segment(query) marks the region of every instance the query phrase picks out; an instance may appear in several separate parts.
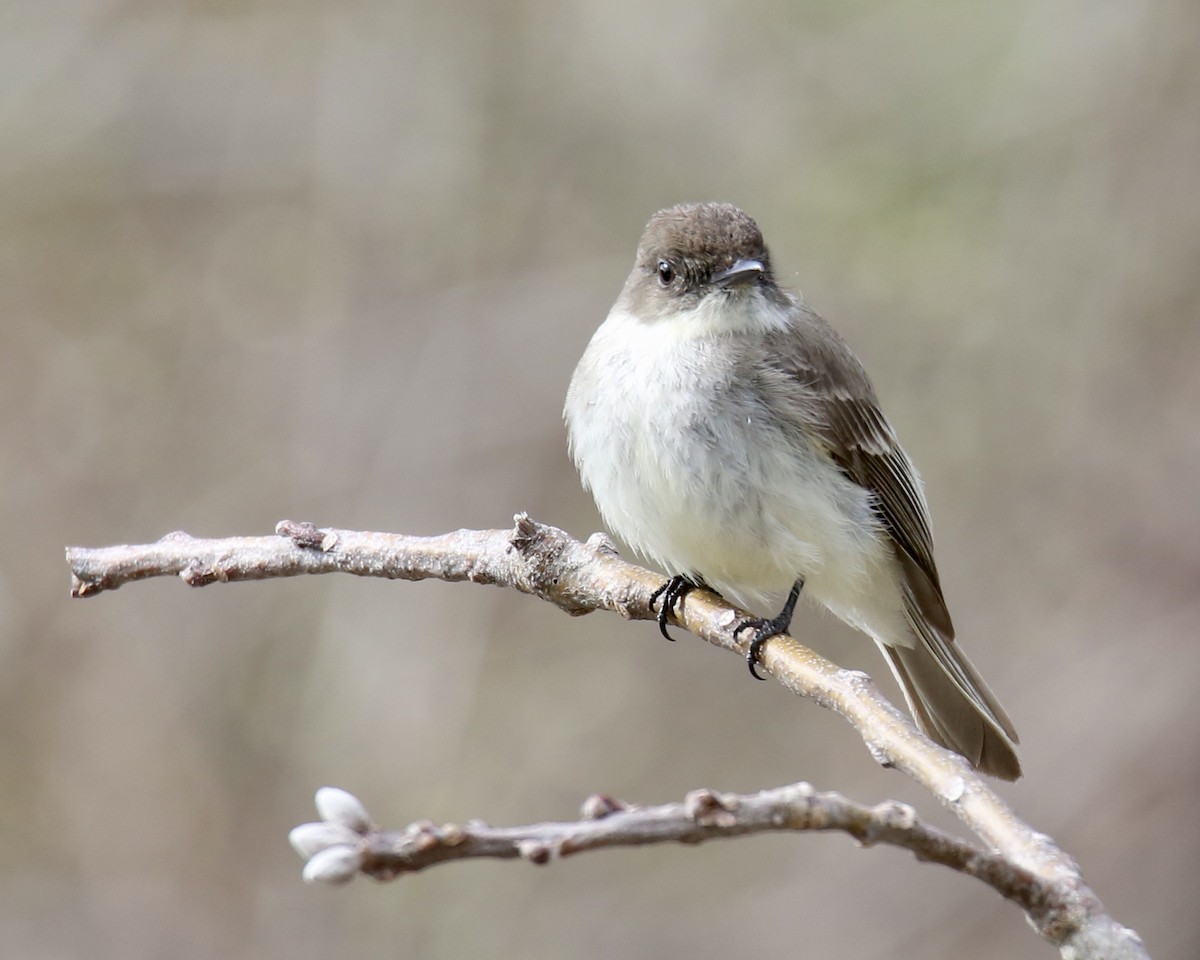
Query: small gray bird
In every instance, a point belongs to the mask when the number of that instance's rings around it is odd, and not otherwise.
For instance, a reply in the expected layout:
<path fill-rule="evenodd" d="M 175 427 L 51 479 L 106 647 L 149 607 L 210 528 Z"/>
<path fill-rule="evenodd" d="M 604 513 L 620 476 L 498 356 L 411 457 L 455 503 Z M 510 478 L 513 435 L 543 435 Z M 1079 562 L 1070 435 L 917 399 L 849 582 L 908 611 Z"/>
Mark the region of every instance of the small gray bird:
<path fill-rule="evenodd" d="M 982 772 L 1012 781 L 1021 775 L 1014 728 L 993 694 L 956 643 L 934 560 L 928 512 L 920 479 L 883 414 L 865 370 L 839 335 L 806 304 L 778 287 L 760 231 L 752 218 L 731 204 L 705 203 L 679 205 L 654 214 L 642 236 L 633 270 L 613 308 L 588 345 L 568 389 L 564 413 L 572 458 L 611 530 L 636 550 L 661 564 L 673 577 L 658 593 L 660 629 L 680 596 L 693 586 L 705 586 L 752 610 L 787 598 L 778 617 L 743 622 L 755 630 L 749 656 L 751 671 L 765 641 L 788 630 L 800 591 L 876 641 L 899 682 L 916 723 L 930 738 L 960 753 Z"/>

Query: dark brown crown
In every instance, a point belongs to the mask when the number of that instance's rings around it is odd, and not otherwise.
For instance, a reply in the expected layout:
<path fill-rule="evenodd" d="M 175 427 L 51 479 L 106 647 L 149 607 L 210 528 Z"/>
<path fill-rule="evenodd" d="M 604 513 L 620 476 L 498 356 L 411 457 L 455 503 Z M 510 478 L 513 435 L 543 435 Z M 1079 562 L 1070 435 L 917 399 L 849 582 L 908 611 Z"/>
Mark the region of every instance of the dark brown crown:
<path fill-rule="evenodd" d="M 659 211 L 649 221 L 642 236 L 638 252 L 639 265 L 652 268 L 659 258 L 678 259 L 714 270 L 724 269 L 737 260 L 748 259 L 758 260 L 768 267 L 768 254 L 760 231 L 754 220 L 739 208 L 729 203 L 684 203 Z"/>

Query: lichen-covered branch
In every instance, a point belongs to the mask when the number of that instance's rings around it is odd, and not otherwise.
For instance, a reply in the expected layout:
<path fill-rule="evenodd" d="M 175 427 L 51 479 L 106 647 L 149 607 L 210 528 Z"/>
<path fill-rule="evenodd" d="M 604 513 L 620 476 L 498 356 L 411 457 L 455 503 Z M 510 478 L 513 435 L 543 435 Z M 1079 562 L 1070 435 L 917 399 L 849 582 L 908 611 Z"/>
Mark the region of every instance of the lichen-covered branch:
<path fill-rule="evenodd" d="M 182 533 L 169 534 L 155 544 L 94 549 L 68 548 L 73 597 L 88 597 L 149 576 L 178 576 L 190 585 L 337 572 L 394 579 L 468 581 L 506 586 L 541 597 L 573 615 L 605 608 L 632 619 L 653 619 L 649 599 L 663 577 L 621 559 L 607 538 L 597 534 L 584 544 L 521 513 L 513 530 L 462 530 L 432 538 L 319 528 L 307 523 L 280 522 L 273 537 L 198 539 Z M 836 711 L 854 726 L 874 758 L 920 782 L 1011 867 L 1036 879 L 1043 907 L 1028 914 L 1042 934 L 1069 957 L 1145 957 L 1140 941 L 1108 916 L 1098 898 L 1084 882 L 1074 862 L 1049 839 L 1021 821 L 961 757 L 930 742 L 885 698 L 865 674 L 840 668 L 788 636 L 772 637 L 763 651 L 762 666 L 788 689 Z M 732 629 L 746 615 L 710 592 L 690 591 L 674 611 L 678 624 L 710 643 L 745 655 L 745 642 Z"/>

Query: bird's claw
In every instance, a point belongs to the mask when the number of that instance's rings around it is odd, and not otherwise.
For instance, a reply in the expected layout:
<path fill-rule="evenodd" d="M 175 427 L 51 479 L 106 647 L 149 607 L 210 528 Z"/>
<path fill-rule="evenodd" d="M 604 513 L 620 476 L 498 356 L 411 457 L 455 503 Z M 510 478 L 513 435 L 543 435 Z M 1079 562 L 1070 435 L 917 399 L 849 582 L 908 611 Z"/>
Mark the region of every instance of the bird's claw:
<path fill-rule="evenodd" d="M 767 620 L 760 618 L 751 618 L 740 621 L 734 629 L 735 636 L 743 630 L 751 628 L 755 631 L 747 650 L 746 659 L 750 673 L 757 680 L 767 679 L 758 673 L 756 667 L 761 661 L 762 650 L 767 640 L 786 632 L 790 625 L 789 621 L 780 623 L 779 619 Z"/>
<path fill-rule="evenodd" d="M 742 630 L 752 628 L 755 632 L 748 647 L 746 657 L 750 673 L 755 679 L 762 680 L 766 679 L 757 672 L 756 667 L 761 661 L 762 650 L 766 641 L 775 636 L 787 633 L 790 627 L 796 605 L 805 581 L 801 578 L 795 581 L 779 615 L 772 619 L 756 618 L 744 619 L 733 630 L 735 639 Z"/>
<path fill-rule="evenodd" d="M 661 604 L 657 613 L 656 618 L 662 636 L 670 641 L 674 641 L 667 631 L 668 620 L 678 602 L 691 590 L 695 588 L 695 584 L 685 577 L 681 576 L 673 576 L 651 594 L 649 604 L 652 612 L 656 603 L 661 600 Z"/>

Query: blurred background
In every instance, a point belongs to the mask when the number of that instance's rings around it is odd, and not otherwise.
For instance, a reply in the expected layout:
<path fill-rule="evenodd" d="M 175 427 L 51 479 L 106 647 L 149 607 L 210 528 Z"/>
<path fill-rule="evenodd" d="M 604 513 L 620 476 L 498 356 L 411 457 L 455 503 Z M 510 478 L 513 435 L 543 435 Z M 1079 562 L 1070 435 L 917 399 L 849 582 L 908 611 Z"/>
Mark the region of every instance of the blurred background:
<path fill-rule="evenodd" d="M 383 825 L 477 817 L 502 825 L 571 817 L 594 790 L 645 803 L 677 799 L 694 786 L 743 791 L 804 779 L 868 802 L 897 796 L 953 828 L 929 797 L 875 765 L 845 723 L 773 685 L 752 683 L 741 661 L 689 637 L 665 644 L 653 626 L 599 614 L 576 621 L 527 596 L 479 586 L 315 578 L 188 590 L 172 580 L 140 583 L 90 601 L 70 601 L 63 546 L 149 542 L 176 528 L 201 536 L 269 533 L 278 519 L 413 533 L 507 526 L 518 509 L 584 537 L 600 523 L 566 456 L 560 406 L 574 364 L 623 283 L 643 224 L 655 209 L 686 199 L 732 200 L 759 219 L 781 278 L 836 324 L 871 370 L 890 416 L 927 481 L 941 570 L 960 638 L 1019 726 L 1026 778 L 1000 788 L 1019 813 L 1070 851 L 1116 918 L 1140 931 L 1156 959 L 1197 955 L 1200 608 L 1200 7 L 1193 2 L 811 3 L 292 2 L 10 3 L 0 13 L 0 458 L 9 540 L 0 563 L 0 946 L 4 957 L 432 957 L 1052 957 L 1015 910 L 983 886 L 890 849 L 859 850 L 844 836 L 784 836 L 586 855 L 542 869 L 507 862 L 452 865 L 385 885 L 309 888 L 285 839 L 323 783 L 353 790 Z M 895 688 L 871 644 L 811 609 L 794 630 L 822 652 Z"/>

